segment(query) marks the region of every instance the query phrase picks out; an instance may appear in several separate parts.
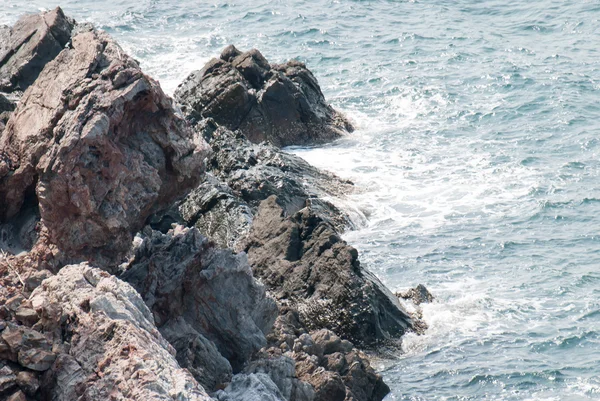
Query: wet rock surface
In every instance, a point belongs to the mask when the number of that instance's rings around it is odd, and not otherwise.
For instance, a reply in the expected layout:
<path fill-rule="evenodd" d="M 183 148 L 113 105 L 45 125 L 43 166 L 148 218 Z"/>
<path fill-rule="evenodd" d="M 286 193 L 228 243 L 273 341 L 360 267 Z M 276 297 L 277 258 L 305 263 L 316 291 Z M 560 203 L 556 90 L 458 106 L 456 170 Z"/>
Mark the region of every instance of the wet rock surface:
<path fill-rule="evenodd" d="M 219 59 L 213 59 L 201 70 L 192 73 L 179 87 L 175 93 L 176 100 L 183 105 L 186 112 L 192 119 L 199 120 L 206 118 L 212 118 L 219 124 L 231 130 L 240 130 L 251 142 L 258 143 L 265 141 L 279 147 L 294 145 L 306 145 L 331 141 L 353 130 L 352 124 L 340 113 L 327 104 L 315 77 L 303 63 L 293 60 L 283 64 L 270 64 L 256 48 L 243 53 L 230 45 L 222 53 Z"/>
<path fill-rule="evenodd" d="M 299 311 L 302 324 L 311 329 L 328 328 L 339 336 L 360 346 L 369 346 L 394 340 L 413 327 L 413 319 L 400 305 L 396 297 L 372 274 L 360 266 L 357 251 L 345 243 L 330 225 L 306 208 L 288 218 L 273 196 L 262 203 L 244 247 L 247 253 L 255 275 L 260 277 L 279 302 L 293 304 Z"/>
<path fill-rule="evenodd" d="M 166 215 L 161 217 L 163 222 L 175 222 L 196 227 L 222 247 L 240 248 L 239 243 L 248 233 L 260 202 L 273 195 L 277 195 L 278 202 L 288 214 L 293 214 L 308 206 L 323 219 L 328 221 L 340 232 L 364 223 L 364 216 L 357 214 L 352 216 L 341 210 L 331 201 L 335 198 L 342 198 L 354 190 L 353 184 L 330 173 L 318 170 L 299 157 L 286 153 L 267 143 L 253 144 L 242 135 L 218 126 L 211 120 L 205 120 L 196 127 L 210 145 L 213 152 L 207 163 L 208 174 L 204 176 L 204 182 Z"/>
<path fill-rule="evenodd" d="M 35 82 L 25 93 L 0 138 L 0 200 L 0 219 L 8 220 L 18 215 L 24 205 L 38 202 L 42 222 L 47 229 L 49 241 L 72 259 L 93 260 L 105 265 L 118 259 L 129 246 L 133 233 L 142 228 L 146 217 L 158 209 L 165 208 L 198 183 L 203 170 L 203 161 L 209 149 L 175 113 L 169 99 L 154 80 L 144 75 L 135 61 L 124 54 L 121 48 L 106 34 L 90 29 L 82 28 L 73 36 L 71 48 L 65 50 L 49 63 Z"/>

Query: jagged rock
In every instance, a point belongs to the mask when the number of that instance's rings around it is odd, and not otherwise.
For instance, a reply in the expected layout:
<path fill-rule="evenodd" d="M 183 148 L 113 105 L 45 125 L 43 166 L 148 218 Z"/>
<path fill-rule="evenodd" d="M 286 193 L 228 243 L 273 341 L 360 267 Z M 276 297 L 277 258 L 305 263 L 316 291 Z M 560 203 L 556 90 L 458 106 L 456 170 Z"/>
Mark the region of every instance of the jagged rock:
<path fill-rule="evenodd" d="M 234 375 L 232 382 L 223 391 L 219 391 L 216 396 L 218 401 L 286 401 L 268 375 L 262 373 L 254 374 L 242 374 Z"/>
<path fill-rule="evenodd" d="M 1 134 L 10 116 L 14 110 L 16 106 L 13 102 L 6 98 L 4 95 L 0 94 L 0 132 Z"/>
<path fill-rule="evenodd" d="M 315 343 L 323 349 L 323 354 L 326 355 L 334 353 L 347 353 L 351 351 L 353 347 L 351 343 L 346 340 L 342 340 L 334 333 L 326 329 L 322 329 L 315 332 L 311 333 L 312 338 Z"/>
<path fill-rule="evenodd" d="M 268 336 L 269 348 L 262 350 L 244 371 L 251 372 L 264 372 L 270 375 L 288 401 L 306 401 L 319 400 L 323 401 L 337 398 L 355 401 L 381 401 L 389 392 L 389 388 L 369 364 L 367 356 L 358 351 L 349 341 L 342 340 L 328 329 L 309 333 L 306 327 L 301 323 L 298 311 L 292 306 L 281 306 L 279 316 L 274 325 L 274 329 Z M 287 371 L 284 369 L 286 359 L 294 362 L 294 368 Z M 292 388 L 291 395 L 288 399 L 289 392 L 290 383 Z M 288 379 L 293 371 L 293 380 Z"/>
<path fill-rule="evenodd" d="M 149 215 L 168 206 L 199 182 L 208 148 L 203 139 L 195 135 L 185 122 L 176 115 L 170 99 L 163 93 L 157 82 L 144 75 L 137 64 L 105 33 L 82 27 L 73 35 L 71 47 L 62 51 L 54 60 L 48 63 L 34 84 L 27 89 L 0 138 L 0 148 L 6 153 L 0 154 L 0 219 L 5 221 L 17 215 L 25 205 L 38 202 L 42 223 L 47 229 L 47 239 L 72 260 L 92 260 L 102 265 L 117 262 L 129 246 L 133 233 L 141 229 Z"/>
<path fill-rule="evenodd" d="M 227 185 L 217 179 L 211 174 L 206 174 L 203 182 L 187 196 L 178 208 L 182 220 L 187 225 L 196 227 L 202 233 L 208 237 L 221 247 L 235 248 L 239 239 L 244 237 L 248 232 L 252 223 L 253 215 L 253 210 L 247 203 L 239 199 Z"/>
<path fill-rule="evenodd" d="M 17 385 L 17 377 L 13 371 L 9 366 L 3 366 L 0 370 L 0 394 L 8 390 L 9 390 Z"/>
<path fill-rule="evenodd" d="M 22 390 L 28 395 L 32 396 L 36 393 L 40 386 L 40 384 L 38 376 L 32 372 L 22 371 L 17 374 L 16 381 L 21 390 Z"/>
<path fill-rule="evenodd" d="M 30 308 L 24 307 L 20 307 L 16 310 L 15 315 L 18 321 L 25 325 L 29 326 L 33 326 L 39 319 L 38 315 L 36 311 Z"/>
<path fill-rule="evenodd" d="M 411 300 L 417 306 L 423 303 L 428 303 L 433 301 L 434 297 L 424 285 L 420 284 L 416 287 L 408 290 L 404 292 L 397 293 L 396 296 L 403 299 L 407 300 Z"/>
<path fill-rule="evenodd" d="M 0 29 L 0 91 L 26 90 L 36 79 L 46 64 L 56 57 L 65 47 L 71 38 L 71 33 L 75 23 L 72 19 L 66 17 L 60 7 L 54 10 L 34 15 L 27 15 L 19 19 L 13 27 Z"/>
<path fill-rule="evenodd" d="M 345 196 L 353 190 L 353 184 L 332 174 L 318 170 L 299 157 L 284 152 L 267 143 L 253 144 L 241 135 L 215 125 L 208 119 L 197 126 L 214 151 L 206 167 L 211 171 L 206 176 L 204 182 L 189 195 L 182 203 L 171 209 L 168 215 L 163 217 L 163 227 L 173 222 L 197 227 L 202 233 L 216 242 L 219 246 L 239 249 L 239 243 L 248 233 L 259 203 L 272 195 L 278 195 L 278 201 L 288 214 L 292 214 L 307 206 L 341 231 L 362 224 L 360 217 L 352 218 L 326 199 Z M 160 224 L 155 224 L 154 228 L 159 228 Z"/>
<path fill-rule="evenodd" d="M 219 124 L 232 130 L 239 130 L 251 141 L 255 143 L 267 141 L 276 146 L 303 145 L 327 142 L 338 138 L 348 132 L 353 131 L 353 126 L 344 116 L 327 104 L 316 79 L 303 63 L 293 60 L 281 65 L 270 65 L 258 50 L 254 49 L 244 53 L 239 52 L 235 47 L 230 46 L 222 52 L 220 59 L 212 59 L 202 70 L 193 72 L 176 90 L 175 97 L 192 119 L 199 120 L 210 117 Z"/>
<path fill-rule="evenodd" d="M 288 401 L 313 401 L 315 397 L 315 393 L 313 387 L 309 384 L 298 379 L 296 375 L 295 361 L 291 358 L 286 356 L 275 356 L 263 355 L 250 363 L 244 370 L 245 373 L 262 373 L 267 374 L 276 385 L 284 398 Z"/>
<path fill-rule="evenodd" d="M 404 332 L 411 329 L 414 323 L 412 318 L 400 305 L 397 299 L 380 282 L 376 277 L 360 266 L 357 251 L 345 243 L 329 224 L 305 209 L 288 218 L 273 196 L 262 203 L 255 219 L 245 247 L 255 275 L 260 277 L 279 302 L 293 304 L 300 311 L 301 323 L 309 329 L 328 328 L 342 338 L 361 346 L 369 346 L 399 338 Z"/>
<path fill-rule="evenodd" d="M 232 368 L 230 364 L 219 352 L 215 344 L 199 333 L 193 328 L 181 317 L 169 320 L 165 325 L 160 328 L 161 333 L 170 344 L 175 348 L 177 360 L 181 367 L 188 369 L 202 386 L 210 391 L 225 387 L 225 385 L 231 381 L 232 375 Z"/>
<path fill-rule="evenodd" d="M 7 401 L 27 401 L 27 397 L 26 396 L 22 391 L 19 390 L 7 398 Z"/>
<path fill-rule="evenodd" d="M 45 399 L 60 401 L 83 399 L 97 400 L 104 399 L 161 400 L 209 401 L 210 397 L 187 371 L 180 368 L 175 359 L 175 351 L 156 329 L 151 313 L 135 290 L 124 282 L 98 269 L 92 268 L 85 264 L 65 266 L 57 275 L 46 280 L 32 294 L 30 301 L 49 320 L 42 325 L 46 338 L 52 338 L 58 355 L 52 367 L 44 373 L 40 391 Z M 52 310 L 57 305 L 61 306 L 60 314 Z"/>
<path fill-rule="evenodd" d="M 266 297 L 264 287 L 255 281 L 245 254 L 234 255 L 230 250 L 219 250 L 195 230 L 179 226 L 166 234 L 154 231 L 150 232 L 137 249 L 134 257 L 125 268 L 121 278 L 134 286 L 142 296 L 153 314 L 157 325 L 160 329 L 174 319 L 183 318 L 191 328 L 215 343 L 222 355 L 231 363 L 234 372 L 239 371 L 251 354 L 266 345 L 265 333 L 269 331 L 277 315 L 277 308 L 272 299 Z"/>

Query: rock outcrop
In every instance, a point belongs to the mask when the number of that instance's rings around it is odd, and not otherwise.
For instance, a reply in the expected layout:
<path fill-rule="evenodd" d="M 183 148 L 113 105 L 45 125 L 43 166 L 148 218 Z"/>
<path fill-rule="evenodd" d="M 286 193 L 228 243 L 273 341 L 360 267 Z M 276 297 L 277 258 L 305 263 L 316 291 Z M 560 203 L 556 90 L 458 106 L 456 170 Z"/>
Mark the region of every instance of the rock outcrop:
<path fill-rule="evenodd" d="M 234 255 L 230 250 L 218 250 L 195 229 L 179 227 L 166 234 L 154 231 L 150 232 L 137 249 L 134 257 L 125 268 L 122 278 L 134 286 L 141 295 L 152 312 L 156 323 L 160 330 L 169 331 L 166 335 L 172 343 L 187 345 L 181 337 L 197 336 L 199 342 L 206 343 L 205 339 L 209 339 L 229 362 L 235 372 L 239 372 L 252 354 L 267 345 L 266 337 L 277 315 L 277 308 L 273 300 L 266 297 L 264 287 L 255 281 L 245 254 Z M 201 345 L 193 349 L 177 349 L 180 358 L 188 351 L 196 354 L 183 365 L 192 369 L 208 368 L 203 355 L 210 353 L 210 346 Z M 228 377 L 222 363 L 208 374 L 212 377 Z M 225 382 L 211 379 L 207 384 L 209 389 L 214 389 Z M 185 326 L 185 329 L 174 330 L 172 326 Z"/>
<path fill-rule="evenodd" d="M 91 260 L 103 265 L 116 262 L 128 248 L 133 234 L 142 228 L 148 215 L 169 205 L 199 182 L 208 148 L 202 138 L 196 136 L 184 121 L 176 116 L 170 100 L 162 91 L 157 82 L 143 74 L 138 66 L 107 34 L 80 26 L 72 40 L 71 47 L 62 51 L 53 61 L 49 62 L 34 84 L 26 91 L 8 123 L 0 139 L 0 221 L 15 218 L 26 205 L 39 203 L 39 211 L 43 225 L 47 228 L 47 239 L 72 260 Z"/>
<path fill-rule="evenodd" d="M 0 94 L 0 134 L 1 134 L 10 116 L 14 110 L 16 105 L 11 101 L 4 96 L 5 95 Z"/>
<path fill-rule="evenodd" d="M 180 368 L 174 356 L 175 351 L 154 326 L 152 315 L 137 292 L 129 285 L 101 270 L 81 264 L 64 267 L 57 275 L 47 279 L 34 291 L 29 300 L 21 300 L 17 310 L 27 310 L 34 317 L 24 326 L 10 321 L 0 334 L 0 359 L 11 361 L 0 369 L 0 395 L 24 393 L 33 398 L 60 401 L 83 399 L 96 400 L 117 399 L 140 400 L 182 400 L 207 401 L 211 399 L 186 369 Z"/>
<path fill-rule="evenodd" d="M 189 194 L 186 199 L 160 218 L 154 228 L 169 228 L 167 223 L 175 222 L 195 227 L 222 247 L 239 248 L 238 244 L 248 233 L 259 204 L 270 196 L 277 195 L 279 204 L 291 215 L 308 206 L 323 219 L 329 222 L 340 231 L 355 227 L 364 222 L 364 217 L 359 212 L 352 216 L 336 207 L 331 200 L 335 198 L 342 198 L 354 190 L 353 184 L 330 173 L 318 170 L 299 157 L 285 152 L 267 143 L 253 144 L 242 135 L 218 126 L 211 120 L 204 120 L 195 127 L 210 145 L 213 151 L 207 163 L 207 172 L 203 183 Z"/>
<path fill-rule="evenodd" d="M 75 24 L 73 20 L 65 16 L 60 7 L 50 11 L 33 15 L 27 15 L 19 19 L 13 27 L 0 27 L 0 92 L 24 91 L 35 81 L 45 65 L 57 56 L 71 40 L 71 33 Z"/>
<path fill-rule="evenodd" d="M 316 79 L 303 63 L 296 61 L 290 61 L 284 64 L 270 64 L 256 48 L 243 53 L 230 45 L 222 53 L 219 59 L 212 59 L 202 70 L 193 72 L 179 87 L 174 96 L 193 121 L 211 117 L 219 124 L 231 130 L 240 130 L 251 142 L 258 143 L 267 141 L 276 146 L 305 145 L 329 142 L 353 130 L 352 124 L 340 113 L 327 104 Z"/>
<path fill-rule="evenodd" d="M 286 401 L 380 401 L 390 391 L 359 348 L 394 342 L 403 332 L 421 327 L 373 275 L 361 267 L 356 250 L 346 244 L 337 233 L 356 222 L 329 201 L 352 190 L 352 184 L 312 167 L 301 159 L 282 151 L 279 146 L 327 142 L 352 129 L 349 122 L 326 103 L 313 75 L 299 62 L 271 66 L 257 50 L 241 53 L 231 46 L 199 72 L 192 74 L 176 93 L 188 118 L 180 117 L 171 100 L 107 34 L 76 23 L 57 10 L 23 18 L 12 28 L 0 27 L 0 91 L 12 92 L 6 98 L 0 93 L 0 400 L 212 400 L 207 392 L 220 401 L 257 400 Z"/>
<path fill-rule="evenodd" d="M 326 328 L 359 346 L 369 346 L 392 341 L 414 326 L 413 318 L 400 306 L 397 298 L 372 274 L 360 266 L 357 251 L 345 243 L 330 225 L 306 208 L 288 218 L 273 196 L 262 203 L 246 243 L 245 248 L 255 275 L 260 278 L 280 304 L 293 306 L 299 310 L 302 325 L 310 329 Z"/>

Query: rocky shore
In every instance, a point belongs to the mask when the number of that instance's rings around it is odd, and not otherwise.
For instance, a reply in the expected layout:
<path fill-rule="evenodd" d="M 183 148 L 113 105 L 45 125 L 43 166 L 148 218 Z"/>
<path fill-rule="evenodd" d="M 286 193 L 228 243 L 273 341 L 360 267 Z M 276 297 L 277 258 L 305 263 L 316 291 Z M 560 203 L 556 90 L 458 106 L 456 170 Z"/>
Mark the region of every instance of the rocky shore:
<path fill-rule="evenodd" d="M 186 78 L 171 99 L 110 36 L 88 24 L 78 24 L 59 9 L 23 17 L 12 27 L 0 27 L 0 400 L 167 400 L 380 401 L 390 391 L 363 351 L 398 343 L 406 331 L 422 332 L 424 324 L 401 306 L 397 297 L 359 263 L 358 252 L 340 237 L 341 232 L 357 223 L 331 201 L 351 193 L 354 185 L 281 150 L 282 146 L 320 144 L 352 132 L 352 122 L 328 105 L 313 74 L 299 61 L 271 65 L 257 50 L 242 52 L 229 45 L 220 56 Z"/>

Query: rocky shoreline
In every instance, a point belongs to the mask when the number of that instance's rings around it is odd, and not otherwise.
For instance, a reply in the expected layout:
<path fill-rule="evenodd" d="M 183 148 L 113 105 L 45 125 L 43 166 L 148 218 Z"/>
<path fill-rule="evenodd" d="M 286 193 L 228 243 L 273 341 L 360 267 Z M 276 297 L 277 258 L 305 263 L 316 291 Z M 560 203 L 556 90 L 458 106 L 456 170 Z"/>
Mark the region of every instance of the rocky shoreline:
<path fill-rule="evenodd" d="M 78 24 L 59 9 L 23 17 L 12 27 L 0 27 L 0 342 L 0 398 L 10 400 L 166 400 L 381 401 L 390 390 L 362 350 L 396 344 L 407 331 L 421 332 L 425 327 L 418 317 L 407 312 L 389 290 L 360 264 L 357 251 L 340 238 L 341 231 L 354 227 L 352 218 L 329 201 L 353 191 L 353 183 L 314 168 L 300 158 L 281 151 L 282 146 L 326 143 L 354 130 L 350 121 L 327 104 L 313 74 L 299 61 L 272 65 L 256 50 L 241 52 L 231 45 L 199 71 L 194 72 L 181 84 L 172 100 L 110 36 L 87 24 Z"/>

